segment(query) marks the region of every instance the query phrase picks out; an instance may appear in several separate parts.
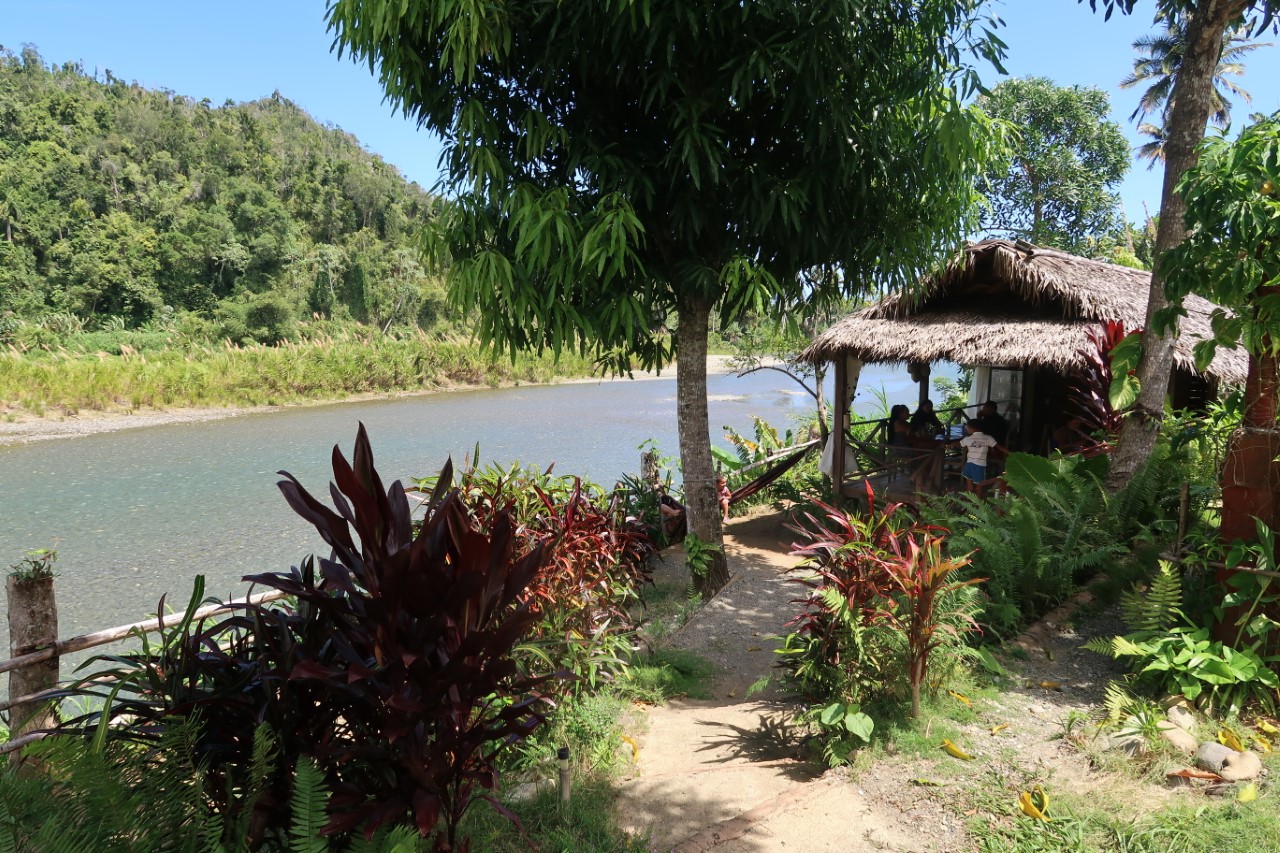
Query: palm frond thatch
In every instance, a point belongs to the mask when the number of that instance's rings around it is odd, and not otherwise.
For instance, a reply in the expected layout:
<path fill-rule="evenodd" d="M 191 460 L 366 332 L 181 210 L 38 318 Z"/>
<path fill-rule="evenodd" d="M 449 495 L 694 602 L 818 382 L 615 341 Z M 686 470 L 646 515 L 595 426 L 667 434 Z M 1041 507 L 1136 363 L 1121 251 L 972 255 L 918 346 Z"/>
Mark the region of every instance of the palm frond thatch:
<path fill-rule="evenodd" d="M 1118 320 L 1127 328 L 1143 327 L 1151 273 L 1037 247 L 1024 251 L 1005 239 L 992 239 L 970 245 L 941 272 L 924 280 L 914 292 L 890 296 L 835 323 L 806 349 L 800 358 L 817 363 L 848 355 L 869 363 L 933 362 L 943 360 L 972 365 L 1044 366 L 1065 372 L 1083 366 L 1081 352 L 1089 346 L 1088 332 L 1101 321 Z M 1209 317 L 1216 306 L 1199 296 L 1188 296 L 1174 355 L 1176 367 L 1194 372 L 1193 346 L 1210 334 Z M 1241 351 L 1220 349 L 1204 375 L 1223 384 L 1243 383 L 1248 362 Z"/>

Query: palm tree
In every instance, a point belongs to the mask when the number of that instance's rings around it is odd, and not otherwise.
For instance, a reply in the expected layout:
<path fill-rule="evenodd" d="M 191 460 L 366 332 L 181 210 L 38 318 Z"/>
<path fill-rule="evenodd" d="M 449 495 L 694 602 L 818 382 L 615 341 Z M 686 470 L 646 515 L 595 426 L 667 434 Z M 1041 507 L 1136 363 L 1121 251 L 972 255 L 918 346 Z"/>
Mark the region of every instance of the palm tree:
<path fill-rule="evenodd" d="M 1140 56 L 1134 61 L 1133 72 L 1120 82 L 1121 88 L 1130 88 L 1142 84 L 1149 84 L 1130 120 L 1139 119 L 1139 131 L 1153 139 L 1138 149 L 1139 158 L 1150 160 L 1150 166 L 1163 159 L 1164 129 L 1159 125 L 1142 121 L 1149 113 L 1164 115 L 1186 48 L 1187 23 L 1185 15 L 1175 12 L 1156 18 L 1165 22 L 1163 32 L 1139 38 L 1132 44 Z M 1257 48 L 1271 45 L 1247 40 L 1247 27 L 1226 30 L 1224 34 L 1222 50 L 1214 76 L 1210 121 L 1221 128 L 1229 125 L 1231 105 L 1229 97 L 1239 97 L 1246 103 L 1251 103 L 1251 95 L 1230 79 L 1227 75 L 1240 76 L 1244 73 L 1243 56 Z"/>

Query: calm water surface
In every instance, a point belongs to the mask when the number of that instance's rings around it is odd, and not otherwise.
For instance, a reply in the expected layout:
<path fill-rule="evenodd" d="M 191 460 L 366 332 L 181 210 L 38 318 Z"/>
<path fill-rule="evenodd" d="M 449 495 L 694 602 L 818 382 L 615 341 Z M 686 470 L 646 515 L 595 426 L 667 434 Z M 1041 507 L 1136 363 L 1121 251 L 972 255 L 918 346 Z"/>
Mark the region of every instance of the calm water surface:
<path fill-rule="evenodd" d="M 325 546 L 316 533 L 289 510 L 276 486 L 278 470 L 289 471 L 326 503 L 330 452 L 336 443 L 349 458 L 358 422 L 365 422 L 383 481 L 435 474 L 448 456 L 460 461 L 479 441 L 482 461 L 548 466 L 607 485 L 638 468 L 639 444 L 652 437 L 666 454 L 677 454 L 674 375 L 669 378 L 456 392 L 410 398 L 290 409 L 199 423 L 173 424 L 0 448 L 0 567 L 14 561 L 29 549 L 52 546 L 59 551 L 57 590 L 62 637 L 133 621 L 154 612 L 162 594 L 172 608 L 185 604 L 195 574 L 207 576 L 207 592 L 223 598 L 244 594 L 243 574 L 286 568 Z M 765 372 L 742 378 L 726 374 L 709 378 L 711 433 L 718 441 L 726 424 L 749 434 L 755 414 L 782 428 L 811 408 L 811 400 L 777 372 Z M 900 369 L 866 369 L 858 401 L 883 384 L 890 402 L 914 402 L 915 387 Z M 7 621 L 0 641 L 7 650 Z"/>

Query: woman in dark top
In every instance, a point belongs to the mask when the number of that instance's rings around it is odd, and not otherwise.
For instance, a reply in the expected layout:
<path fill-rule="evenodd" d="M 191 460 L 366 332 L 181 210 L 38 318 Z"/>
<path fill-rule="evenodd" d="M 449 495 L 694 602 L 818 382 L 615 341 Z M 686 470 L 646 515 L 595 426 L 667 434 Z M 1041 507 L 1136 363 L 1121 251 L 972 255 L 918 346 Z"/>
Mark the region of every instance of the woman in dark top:
<path fill-rule="evenodd" d="M 909 410 L 907 406 L 899 404 L 891 407 L 888 431 L 888 442 L 891 447 L 902 448 L 910 447 L 911 429 L 909 421 Z"/>
<path fill-rule="evenodd" d="M 921 402 L 916 412 L 911 416 L 909 426 L 911 434 L 919 438 L 932 438 L 943 433 L 943 426 L 935 411 L 931 400 L 927 399 Z"/>

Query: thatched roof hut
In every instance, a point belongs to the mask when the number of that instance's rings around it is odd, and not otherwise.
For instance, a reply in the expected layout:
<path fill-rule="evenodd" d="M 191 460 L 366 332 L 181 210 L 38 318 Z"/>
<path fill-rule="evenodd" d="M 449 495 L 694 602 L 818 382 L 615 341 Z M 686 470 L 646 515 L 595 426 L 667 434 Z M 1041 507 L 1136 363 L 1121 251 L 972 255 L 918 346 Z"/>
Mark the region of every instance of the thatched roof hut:
<path fill-rule="evenodd" d="M 1022 249 L 1009 240 L 993 239 L 970 245 L 944 271 L 923 281 L 920 288 L 910 294 L 894 295 L 848 316 L 819 336 L 800 357 L 809 362 L 828 362 L 847 355 L 868 363 L 930 363 L 943 360 L 964 364 L 1048 368 L 1065 374 L 1082 365 L 1081 351 L 1090 347 L 1086 334 L 1104 320 L 1120 320 L 1127 329 L 1144 326 L 1150 273 L 1037 247 Z M 1175 348 L 1175 366 L 1191 374 L 1195 370 L 1192 350 L 1196 342 L 1210 335 L 1209 318 L 1216 305 L 1192 295 L 1185 300 L 1186 312 Z M 1244 382 L 1248 361 L 1243 351 L 1220 349 L 1203 376 L 1224 385 Z"/>

